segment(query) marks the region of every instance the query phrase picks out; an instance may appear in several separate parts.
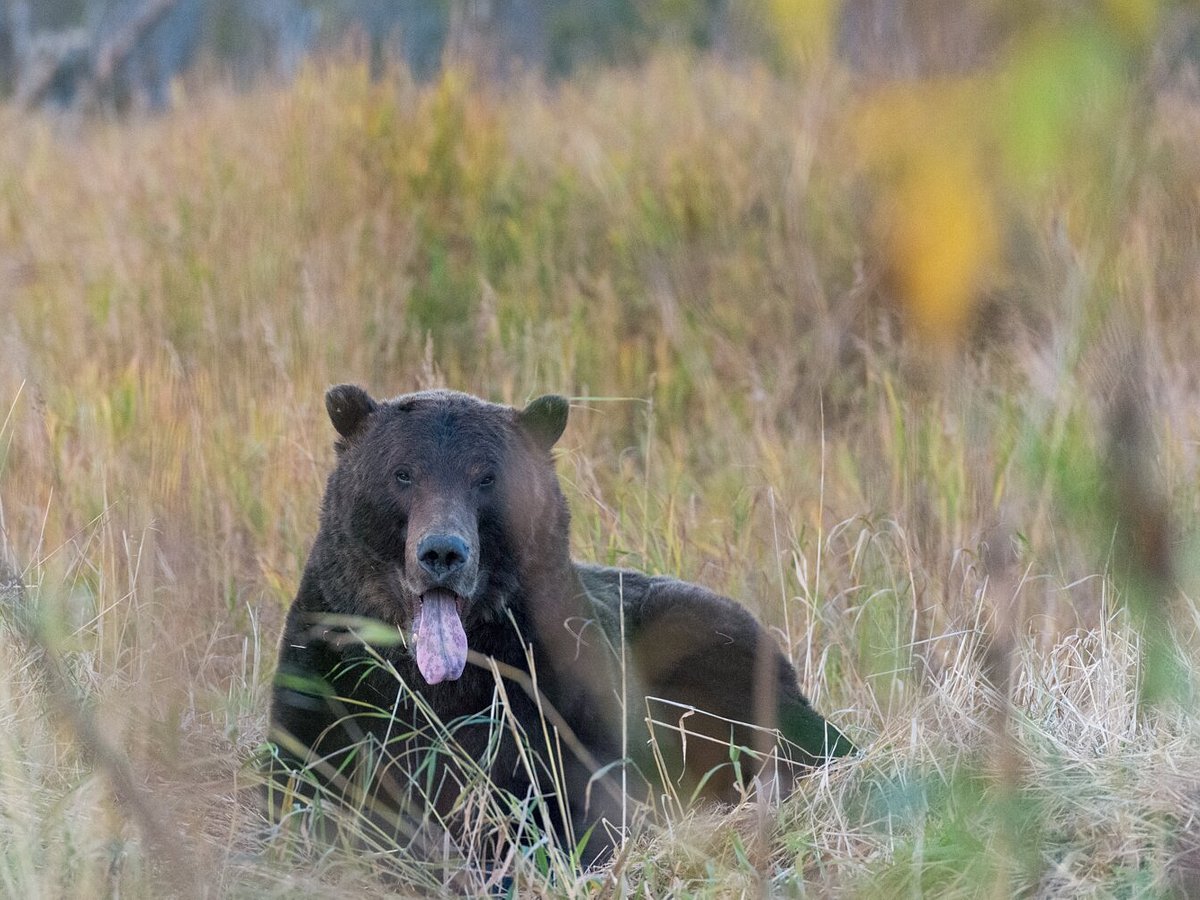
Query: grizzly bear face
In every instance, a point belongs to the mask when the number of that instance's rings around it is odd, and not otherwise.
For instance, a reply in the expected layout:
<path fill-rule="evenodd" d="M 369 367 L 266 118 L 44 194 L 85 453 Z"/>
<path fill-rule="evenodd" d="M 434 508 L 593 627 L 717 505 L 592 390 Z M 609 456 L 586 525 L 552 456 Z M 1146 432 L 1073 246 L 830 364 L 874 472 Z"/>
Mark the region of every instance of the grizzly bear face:
<path fill-rule="evenodd" d="M 336 535 L 341 552 L 353 555 L 372 582 L 370 615 L 393 624 L 412 637 L 409 645 L 423 679 L 431 685 L 461 677 L 473 631 L 496 622 L 530 572 L 554 557 L 568 561 L 566 508 L 548 452 L 566 425 L 567 402 L 557 396 L 538 398 L 521 411 L 450 391 L 428 391 L 379 402 L 355 385 L 341 385 L 328 390 L 325 404 L 338 434 L 338 464 L 329 479 L 322 525 Z"/>

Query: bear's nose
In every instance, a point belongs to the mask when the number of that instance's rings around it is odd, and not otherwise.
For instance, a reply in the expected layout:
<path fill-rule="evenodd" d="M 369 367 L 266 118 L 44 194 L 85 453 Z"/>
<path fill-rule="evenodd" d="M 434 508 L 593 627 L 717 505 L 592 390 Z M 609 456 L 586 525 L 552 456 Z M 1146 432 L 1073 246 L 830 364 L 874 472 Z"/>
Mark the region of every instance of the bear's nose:
<path fill-rule="evenodd" d="M 424 537 L 420 542 L 417 549 L 418 562 L 424 570 L 440 581 L 458 573 L 466 563 L 469 557 L 469 547 L 463 539 L 455 535 L 447 534 L 431 534 Z"/>

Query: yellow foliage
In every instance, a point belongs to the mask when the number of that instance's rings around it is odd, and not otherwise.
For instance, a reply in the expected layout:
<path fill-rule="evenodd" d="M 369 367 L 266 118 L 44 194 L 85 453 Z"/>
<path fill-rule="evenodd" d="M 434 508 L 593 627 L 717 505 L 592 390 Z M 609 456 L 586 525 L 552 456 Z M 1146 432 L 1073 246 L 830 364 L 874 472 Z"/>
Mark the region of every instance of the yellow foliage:
<path fill-rule="evenodd" d="M 766 14 L 769 27 L 787 61 L 794 64 L 827 59 L 832 43 L 840 0 L 766 0 Z"/>
<path fill-rule="evenodd" d="M 924 337 L 949 340 L 962 334 L 984 276 L 994 261 L 997 247 L 996 215 L 990 189 L 969 157 L 930 153 L 915 160 L 913 166 L 892 186 L 889 201 L 878 211 L 877 224 L 884 232 L 884 249 L 911 324 Z"/>
<path fill-rule="evenodd" d="M 872 223 L 880 253 L 894 281 L 907 321 L 924 338 L 949 341 L 959 336 L 968 321 L 976 296 L 997 255 L 999 229 L 992 187 L 982 174 L 987 132 L 977 117 L 983 86 L 967 78 L 881 89 L 863 104 L 854 118 L 854 139 L 860 160 L 875 179 L 878 191 Z"/>
<path fill-rule="evenodd" d="M 1154 34 L 1158 18 L 1158 0 L 1104 0 L 1103 5 L 1106 13 L 1126 39 L 1139 43 L 1147 42 Z"/>

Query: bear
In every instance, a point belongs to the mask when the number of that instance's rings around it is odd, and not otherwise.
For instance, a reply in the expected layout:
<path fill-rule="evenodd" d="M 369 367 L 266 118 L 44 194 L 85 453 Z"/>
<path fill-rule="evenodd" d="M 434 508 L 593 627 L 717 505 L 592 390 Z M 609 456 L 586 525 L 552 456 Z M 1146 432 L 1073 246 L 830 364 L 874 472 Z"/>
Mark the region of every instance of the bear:
<path fill-rule="evenodd" d="M 315 807 L 353 808 L 383 845 L 441 847 L 464 836 L 478 785 L 500 820 L 528 810 L 585 864 L 600 864 L 610 853 L 633 804 L 662 802 L 663 797 L 736 801 L 757 780 L 797 777 L 856 748 L 847 737 L 815 711 L 797 684 L 796 672 L 768 631 L 741 605 L 702 587 L 672 578 L 573 561 L 569 545 L 570 517 L 550 452 L 567 425 L 569 402 L 559 395 L 542 396 L 519 410 L 449 390 L 429 390 L 380 401 L 355 384 L 329 388 L 325 404 L 336 433 L 336 464 L 328 477 L 315 539 L 284 625 L 270 707 L 269 811 L 277 818 Z M 492 854 L 514 838 L 497 828 Z"/>

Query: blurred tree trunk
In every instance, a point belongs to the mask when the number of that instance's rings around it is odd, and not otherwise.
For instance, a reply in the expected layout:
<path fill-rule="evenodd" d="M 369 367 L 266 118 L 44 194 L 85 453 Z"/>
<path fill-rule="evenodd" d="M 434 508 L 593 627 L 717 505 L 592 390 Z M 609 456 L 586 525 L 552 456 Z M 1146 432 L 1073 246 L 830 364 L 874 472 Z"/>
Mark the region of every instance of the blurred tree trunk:
<path fill-rule="evenodd" d="M 1022 4 L 1018 2 L 991 0 L 970 4 L 955 0 L 845 0 L 841 7 L 837 40 L 840 57 L 856 71 L 880 78 L 912 78 L 967 71 L 980 64 L 999 42 L 1010 19 L 1019 18 Z"/>
<path fill-rule="evenodd" d="M 30 39 L 30 52 L 15 54 L 14 91 L 20 104 L 28 108 L 38 107 L 50 100 L 64 106 L 118 97 L 116 82 L 129 60 L 176 7 L 180 0 L 140 0 L 118 8 L 99 0 L 94 0 L 77 12 L 85 22 L 58 29 L 43 29 L 36 34 L 37 41 Z M 108 19 L 109 14 L 117 16 L 115 22 Z"/>
<path fill-rule="evenodd" d="M 0 0 L 0 98 L 10 98 L 16 91 L 21 69 L 21 61 L 27 49 L 29 9 L 26 0 Z"/>
<path fill-rule="evenodd" d="M 16 65 L 14 39 L 8 13 L 8 3 L 3 3 L 0 7 L 0 97 L 6 98 L 12 94 L 15 81 Z"/>
<path fill-rule="evenodd" d="M 527 69 L 545 69 L 549 55 L 547 22 L 550 8 L 544 0 L 464 0 L 449 5 L 447 52 L 454 60 L 468 63 L 485 77 L 503 78 Z"/>

